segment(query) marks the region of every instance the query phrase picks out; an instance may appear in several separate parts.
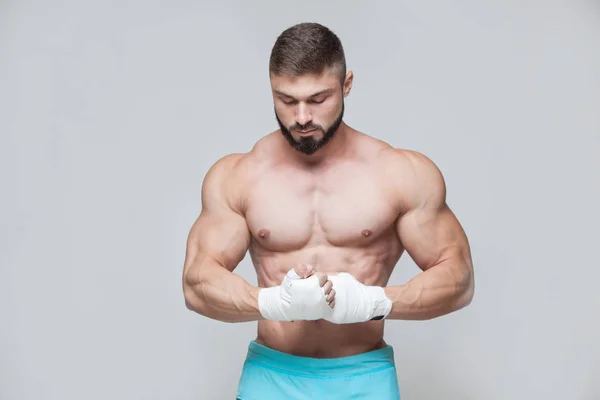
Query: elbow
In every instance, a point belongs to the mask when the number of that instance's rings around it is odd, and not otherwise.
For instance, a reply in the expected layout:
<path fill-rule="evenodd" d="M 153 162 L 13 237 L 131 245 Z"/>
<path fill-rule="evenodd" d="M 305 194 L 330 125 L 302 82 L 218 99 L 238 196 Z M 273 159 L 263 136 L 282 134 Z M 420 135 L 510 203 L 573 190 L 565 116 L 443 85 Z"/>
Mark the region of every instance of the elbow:
<path fill-rule="evenodd" d="M 471 304 L 473 297 L 473 290 L 467 289 L 456 294 L 453 301 L 449 302 L 445 311 L 442 315 L 447 314 L 453 313 L 461 310 L 465 308 Z"/>
<path fill-rule="evenodd" d="M 459 309 L 465 308 L 466 307 L 470 305 L 474 296 L 474 291 L 473 287 L 469 287 L 460 297 L 459 304 Z"/>
<path fill-rule="evenodd" d="M 467 274 L 467 275 L 460 286 L 461 289 L 458 292 L 457 310 L 464 308 L 470 305 L 472 301 L 474 296 L 475 288 L 473 276 L 472 272 Z"/>
<path fill-rule="evenodd" d="M 195 311 L 199 310 L 200 303 L 198 297 L 195 293 L 193 289 L 189 287 L 184 287 L 184 299 L 185 305 L 188 310 Z"/>
<path fill-rule="evenodd" d="M 187 290 L 184 290 L 184 300 L 186 308 L 191 311 L 196 311 L 197 307 L 198 308 L 195 300 L 197 300 L 193 298 L 194 295 Z"/>
<path fill-rule="evenodd" d="M 206 302 L 200 294 L 202 293 L 201 284 L 197 282 L 191 282 L 187 279 L 184 279 L 183 286 L 183 292 L 184 302 L 187 309 L 191 311 L 195 312 L 201 315 L 206 315 Z"/>
<path fill-rule="evenodd" d="M 206 302 L 200 297 L 192 290 L 188 290 L 184 291 L 184 299 L 185 305 L 187 309 L 200 315 L 208 317 L 208 308 Z"/>

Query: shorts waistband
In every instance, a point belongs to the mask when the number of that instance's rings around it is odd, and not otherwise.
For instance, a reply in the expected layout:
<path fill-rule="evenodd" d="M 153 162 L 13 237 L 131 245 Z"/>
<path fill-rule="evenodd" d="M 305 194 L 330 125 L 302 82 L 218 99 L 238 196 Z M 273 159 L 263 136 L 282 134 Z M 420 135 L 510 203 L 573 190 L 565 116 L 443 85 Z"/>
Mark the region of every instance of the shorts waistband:
<path fill-rule="evenodd" d="M 350 356 L 334 358 L 314 358 L 298 356 L 285 353 L 275 350 L 260 344 L 255 341 L 251 341 L 248 348 L 247 361 L 256 363 L 270 369 L 284 373 L 299 375 L 314 376 L 322 376 L 359 375 L 389 368 L 395 367 L 394 358 L 394 351 L 392 346 L 388 345 L 384 348 Z"/>

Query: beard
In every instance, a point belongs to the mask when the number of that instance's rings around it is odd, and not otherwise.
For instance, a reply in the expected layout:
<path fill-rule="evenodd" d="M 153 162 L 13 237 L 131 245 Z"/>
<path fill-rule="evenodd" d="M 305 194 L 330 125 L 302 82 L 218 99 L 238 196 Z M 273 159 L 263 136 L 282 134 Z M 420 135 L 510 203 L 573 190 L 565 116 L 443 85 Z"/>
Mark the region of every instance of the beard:
<path fill-rule="evenodd" d="M 322 126 L 310 123 L 305 125 L 294 124 L 288 128 L 285 127 L 275 111 L 275 116 L 283 135 L 290 145 L 296 150 L 306 155 L 310 155 L 326 145 L 330 141 L 337 131 L 342 121 L 344 114 L 344 103 L 342 103 L 342 108 L 339 115 L 326 131 Z M 323 133 L 322 139 L 316 139 L 313 137 L 301 137 L 297 140 L 291 135 L 290 131 L 297 130 L 310 130 L 317 129 Z"/>

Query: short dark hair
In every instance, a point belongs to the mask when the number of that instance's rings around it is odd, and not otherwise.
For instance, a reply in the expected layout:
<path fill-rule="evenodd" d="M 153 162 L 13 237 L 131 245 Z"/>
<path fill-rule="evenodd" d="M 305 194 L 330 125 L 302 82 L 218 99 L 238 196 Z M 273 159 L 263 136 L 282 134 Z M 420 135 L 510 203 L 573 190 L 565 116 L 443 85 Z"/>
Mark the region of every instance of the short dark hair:
<path fill-rule="evenodd" d="M 283 75 L 300 76 L 306 74 L 320 74 L 327 68 L 335 67 L 339 69 L 342 85 L 346 74 L 346 64 L 344 51 L 340 39 L 329 28 L 317 23 L 301 23 L 284 30 L 277 39 L 271 51 L 269 70 L 270 75 Z"/>

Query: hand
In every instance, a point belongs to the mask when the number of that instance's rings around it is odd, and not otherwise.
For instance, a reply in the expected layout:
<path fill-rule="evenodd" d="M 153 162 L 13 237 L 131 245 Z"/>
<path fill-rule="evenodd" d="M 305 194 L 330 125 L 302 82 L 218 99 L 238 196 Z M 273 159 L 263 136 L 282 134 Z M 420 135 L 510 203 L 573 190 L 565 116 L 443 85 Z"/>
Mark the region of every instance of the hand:
<path fill-rule="evenodd" d="M 259 291 L 258 303 L 260 312 L 263 318 L 270 320 L 288 321 L 303 320 L 315 320 L 322 319 L 331 312 L 331 308 L 334 304 L 335 294 L 332 290 L 332 282 L 328 280 L 326 275 L 318 272 L 313 275 L 312 267 L 303 264 L 287 272 L 280 286 L 264 288 Z"/>
<path fill-rule="evenodd" d="M 384 319 L 390 313 L 392 306 L 392 302 L 385 294 L 383 287 L 375 286 L 367 286 L 358 281 L 354 276 L 348 273 L 341 273 L 336 276 L 329 276 L 329 280 L 333 283 L 333 290 L 335 290 L 336 303 L 334 307 L 324 319 L 334 323 L 339 324 L 363 322 L 375 319 Z"/>

